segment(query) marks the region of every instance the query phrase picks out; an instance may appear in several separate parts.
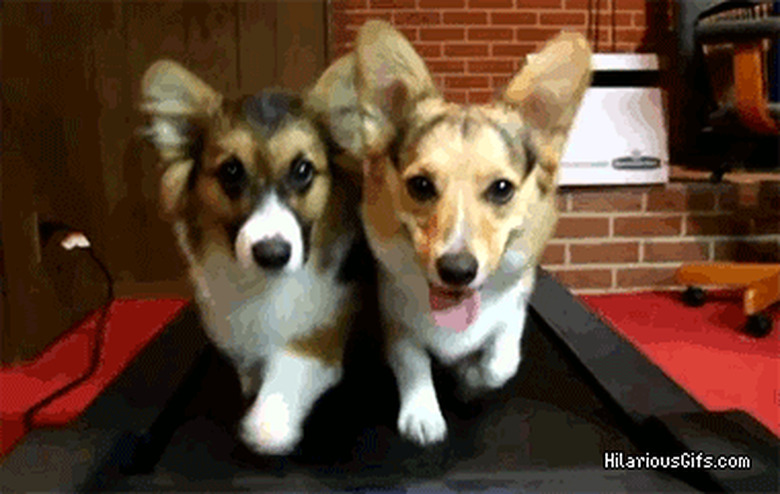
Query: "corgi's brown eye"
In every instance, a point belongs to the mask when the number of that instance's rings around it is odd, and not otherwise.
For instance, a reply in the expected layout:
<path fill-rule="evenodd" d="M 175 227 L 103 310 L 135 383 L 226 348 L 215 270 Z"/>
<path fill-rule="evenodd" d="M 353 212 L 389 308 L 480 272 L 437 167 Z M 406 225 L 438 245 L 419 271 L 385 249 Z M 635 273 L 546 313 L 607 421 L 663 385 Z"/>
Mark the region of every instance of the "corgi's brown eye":
<path fill-rule="evenodd" d="M 239 197 L 245 188 L 247 181 L 247 176 L 245 168 L 241 161 L 236 158 L 230 158 L 221 165 L 217 172 L 217 177 L 225 193 L 232 199 Z"/>
<path fill-rule="evenodd" d="M 292 161 L 289 174 L 289 182 L 293 189 L 299 192 L 303 191 L 309 186 L 313 179 L 315 172 L 314 165 L 307 159 L 300 157 Z"/>
<path fill-rule="evenodd" d="M 431 180 L 424 176 L 415 176 L 406 181 L 407 190 L 410 196 L 417 201 L 421 202 L 430 200 L 436 197 L 437 193 L 435 186 Z"/>
<path fill-rule="evenodd" d="M 514 196 L 515 187 L 512 183 L 505 179 L 501 179 L 493 182 L 485 193 L 487 200 L 495 204 L 501 205 L 506 203 Z"/>

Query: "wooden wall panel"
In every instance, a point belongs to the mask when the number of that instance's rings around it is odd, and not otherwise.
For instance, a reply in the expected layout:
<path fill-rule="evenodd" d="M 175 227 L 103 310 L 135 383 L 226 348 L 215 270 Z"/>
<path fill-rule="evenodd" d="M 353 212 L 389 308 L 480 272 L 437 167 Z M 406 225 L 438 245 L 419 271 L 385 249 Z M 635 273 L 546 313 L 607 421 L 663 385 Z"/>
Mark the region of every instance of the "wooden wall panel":
<path fill-rule="evenodd" d="M 25 358 L 73 323 L 73 311 L 61 306 L 68 301 L 55 292 L 55 284 L 42 265 L 35 224 L 43 220 L 57 220 L 86 231 L 98 256 L 108 265 L 120 294 L 136 296 L 148 293 L 188 294 L 183 263 L 176 249 L 169 226 L 158 217 L 157 200 L 160 172 L 154 151 L 140 136 L 144 120 L 138 111 L 140 78 L 151 63 L 166 56 L 182 63 L 230 98 L 275 85 L 299 89 L 312 82 L 325 66 L 325 2 L 317 0 L 131 1 L 41 1 L 7 2 L 3 7 L 3 165 L 2 269 L 5 305 L 2 313 L 3 361 Z"/>

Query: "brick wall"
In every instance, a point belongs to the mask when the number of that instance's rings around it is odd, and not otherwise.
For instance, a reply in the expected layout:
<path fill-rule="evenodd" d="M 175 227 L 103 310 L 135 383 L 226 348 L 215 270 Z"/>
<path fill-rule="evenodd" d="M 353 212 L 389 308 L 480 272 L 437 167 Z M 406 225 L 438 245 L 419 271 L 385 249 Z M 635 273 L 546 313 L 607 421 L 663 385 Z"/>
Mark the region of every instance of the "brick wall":
<path fill-rule="evenodd" d="M 556 234 L 545 253 L 542 264 L 568 286 L 581 293 L 616 292 L 641 289 L 675 289 L 673 273 L 683 262 L 706 261 L 780 262 L 780 182 L 768 182 L 761 184 L 712 184 L 705 182 L 682 182 L 661 186 L 642 187 L 578 188 L 562 188 L 559 193 L 560 220 Z"/>
<path fill-rule="evenodd" d="M 645 289 L 674 288 L 672 274 L 682 262 L 720 260 L 780 262 L 780 185 L 777 181 L 763 186 L 688 182 L 649 187 L 570 188 L 559 191 L 559 205 L 562 212 L 557 234 L 546 251 L 542 264 L 578 293 L 595 293 Z M 656 52 L 664 56 L 675 49 L 674 38 L 668 31 L 672 4 L 667 0 L 332 0 L 330 7 L 330 55 L 332 59 L 351 50 L 357 28 L 369 19 L 386 19 L 406 35 L 424 59 L 447 98 L 455 102 L 476 103 L 488 100 L 517 72 L 527 54 L 539 49 L 545 40 L 565 28 L 584 32 L 598 52 Z"/>
<path fill-rule="evenodd" d="M 426 61 L 438 84 L 452 101 L 474 103 L 489 100 L 518 70 L 526 55 L 538 49 L 546 40 L 565 28 L 583 32 L 599 52 L 658 52 L 659 41 L 669 38 L 661 36 L 668 25 L 668 0 L 332 0 L 330 10 L 330 56 L 336 58 L 351 49 L 357 29 L 368 19 L 385 19 L 405 34 Z"/>

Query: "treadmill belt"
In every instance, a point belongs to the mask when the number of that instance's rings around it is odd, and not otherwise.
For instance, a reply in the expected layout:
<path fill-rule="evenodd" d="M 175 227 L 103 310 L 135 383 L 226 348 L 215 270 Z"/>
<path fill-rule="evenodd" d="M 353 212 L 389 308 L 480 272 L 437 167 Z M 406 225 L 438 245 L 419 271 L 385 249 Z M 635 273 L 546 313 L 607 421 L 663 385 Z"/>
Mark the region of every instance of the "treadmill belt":
<path fill-rule="evenodd" d="M 339 492 L 361 488 L 402 488 L 409 492 L 431 488 L 438 492 L 494 489 L 516 491 L 563 490 L 629 490 L 676 492 L 692 490 L 668 475 L 652 471 L 609 471 L 602 468 L 603 452 L 612 450 L 636 454 L 640 452 L 621 430 L 625 418 L 609 408 L 565 352 L 538 328 L 542 321 L 531 311 L 523 343 L 524 357 L 518 374 L 504 389 L 468 403 L 455 396 L 453 377 L 440 367 L 434 367 L 438 394 L 450 432 L 444 444 L 423 450 L 401 439 L 396 430 L 397 391 L 390 371 L 367 342 L 355 362 L 347 363 L 344 381 L 321 399 L 306 424 L 305 438 L 295 455 L 287 459 L 262 459 L 249 454 L 236 439 L 234 426 L 248 404 L 242 402 L 236 377 L 229 365 L 216 354 L 196 395 L 186 407 L 157 461 L 149 470 L 126 476 L 110 490 L 126 490 L 313 491 Z"/>

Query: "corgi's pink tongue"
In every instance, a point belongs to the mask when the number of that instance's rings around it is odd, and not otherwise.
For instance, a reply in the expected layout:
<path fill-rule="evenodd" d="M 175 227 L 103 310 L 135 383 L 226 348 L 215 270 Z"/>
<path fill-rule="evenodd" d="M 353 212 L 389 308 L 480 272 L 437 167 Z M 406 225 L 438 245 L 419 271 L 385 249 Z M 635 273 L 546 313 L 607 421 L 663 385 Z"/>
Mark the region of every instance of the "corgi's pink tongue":
<path fill-rule="evenodd" d="M 467 329 L 474 321 L 479 313 L 480 305 L 480 296 L 478 291 L 472 291 L 456 296 L 451 293 L 434 286 L 430 286 L 429 299 L 432 316 L 435 324 L 440 327 L 445 327 L 457 332 L 461 332 Z"/>

